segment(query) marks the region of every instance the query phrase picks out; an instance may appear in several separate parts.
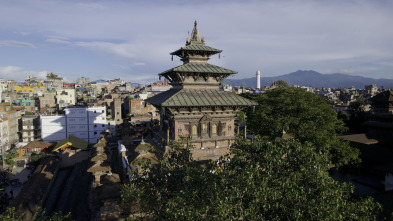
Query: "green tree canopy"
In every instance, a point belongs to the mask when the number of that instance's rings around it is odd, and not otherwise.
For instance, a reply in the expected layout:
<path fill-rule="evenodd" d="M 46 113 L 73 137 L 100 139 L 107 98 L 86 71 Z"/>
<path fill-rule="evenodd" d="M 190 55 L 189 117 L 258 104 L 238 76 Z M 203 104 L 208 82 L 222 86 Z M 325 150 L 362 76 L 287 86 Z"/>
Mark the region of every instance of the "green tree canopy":
<path fill-rule="evenodd" d="M 289 87 L 290 86 L 286 81 L 282 80 L 278 80 L 276 81 L 271 85 L 279 88 L 285 87 Z"/>
<path fill-rule="evenodd" d="M 350 103 L 348 108 L 349 118 L 349 123 L 348 123 L 351 130 L 358 132 L 362 132 L 363 130 L 363 126 L 361 125 L 365 122 L 366 118 L 365 111 L 366 101 L 364 97 L 360 96 L 354 101 Z"/>
<path fill-rule="evenodd" d="M 133 211 L 150 220 L 376 220 L 380 209 L 379 204 L 374 203 L 371 198 L 357 199 L 352 198 L 353 187 L 348 184 L 335 182 L 328 174 L 329 162 L 325 156 L 317 153 L 311 143 L 303 144 L 295 140 L 268 140 L 256 139 L 252 142 L 240 141 L 232 148 L 232 156 L 230 161 L 223 160 L 219 164 L 215 163 L 200 164 L 192 160 L 189 150 L 178 148 L 172 152 L 168 161 L 162 161 L 142 174 L 134 174 L 132 183 L 126 186 L 122 196 L 124 208 L 129 209 L 137 202 L 140 210 Z"/>
<path fill-rule="evenodd" d="M 252 133 L 268 137 L 273 139 L 284 131 L 290 134 L 303 143 L 310 142 L 316 147 L 316 151 L 327 154 L 334 164 L 340 165 L 357 162 L 359 153 L 356 149 L 350 147 L 348 143 L 338 138 L 338 134 L 343 133 L 346 129 L 342 120 L 337 118 L 336 112 L 321 98 L 316 94 L 308 92 L 300 88 L 287 87 L 283 88 L 277 88 L 255 96 L 248 97 L 259 103 L 254 112 L 251 108 L 247 113 L 248 117 L 247 124 Z"/>

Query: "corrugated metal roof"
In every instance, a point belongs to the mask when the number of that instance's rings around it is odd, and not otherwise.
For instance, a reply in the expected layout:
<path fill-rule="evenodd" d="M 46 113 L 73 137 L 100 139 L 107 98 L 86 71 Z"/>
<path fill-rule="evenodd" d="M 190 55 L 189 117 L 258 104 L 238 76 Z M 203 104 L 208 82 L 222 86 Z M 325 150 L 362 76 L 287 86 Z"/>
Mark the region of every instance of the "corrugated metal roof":
<path fill-rule="evenodd" d="M 206 63 L 186 63 L 188 64 L 181 65 L 168 70 L 161 73 L 158 75 L 161 75 L 172 72 L 178 72 L 197 73 L 203 73 L 222 74 L 235 74 L 238 72 L 224 68 Z"/>
<path fill-rule="evenodd" d="M 220 90 L 216 89 L 172 89 L 162 93 L 148 99 L 146 101 L 154 105 L 166 107 L 170 107 L 207 106 L 254 106 L 258 103 L 242 97 L 233 93 Z"/>
<path fill-rule="evenodd" d="M 60 140 L 54 148 L 53 151 L 56 151 L 61 148 L 61 147 L 69 142 L 72 143 L 72 146 L 77 149 L 84 149 L 88 147 L 88 142 L 80 138 L 76 137 L 72 135 L 70 135 L 70 136 L 66 138 L 61 141 Z"/>

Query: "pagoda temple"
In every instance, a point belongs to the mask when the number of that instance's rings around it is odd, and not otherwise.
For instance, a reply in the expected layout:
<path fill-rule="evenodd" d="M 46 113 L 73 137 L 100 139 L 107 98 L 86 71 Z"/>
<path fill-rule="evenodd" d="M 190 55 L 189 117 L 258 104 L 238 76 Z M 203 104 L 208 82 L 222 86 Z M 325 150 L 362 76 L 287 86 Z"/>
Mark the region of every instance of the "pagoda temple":
<path fill-rule="evenodd" d="M 258 105 L 257 103 L 230 92 L 226 92 L 220 89 L 220 84 L 222 80 L 237 72 L 207 63 L 210 57 L 223 51 L 206 45 L 205 40 L 199 36 L 196 20 L 193 30 L 185 46 L 171 53 L 172 57 L 177 55 L 184 64 L 173 68 L 159 74 L 160 78 L 163 77 L 168 80 L 172 88 L 153 97 L 146 99 L 146 101 L 155 106 L 160 114 L 160 130 L 158 134 L 169 144 L 169 140 L 173 140 L 177 141 L 180 137 L 190 137 L 189 141 L 194 147 L 191 151 L 195 160 L 217 159 L 221 156 L 229 153 L 229 148 L 235 141 L 235 120 L 238 111 L 246 107 Z"/>

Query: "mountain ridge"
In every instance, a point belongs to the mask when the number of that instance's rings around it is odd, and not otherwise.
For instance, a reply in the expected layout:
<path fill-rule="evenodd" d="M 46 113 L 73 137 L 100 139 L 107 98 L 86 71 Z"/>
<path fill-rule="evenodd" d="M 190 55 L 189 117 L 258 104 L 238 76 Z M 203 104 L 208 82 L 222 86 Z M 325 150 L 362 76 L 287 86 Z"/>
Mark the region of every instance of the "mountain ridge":
<path fill-rule="evenodd" d="M 318 72 L 311 70 L 298 70 L 298 71 L 283 75 L 271 77 L 261 77 L 261 87 L 270 86 L 274 82 L 278 80 L 283 80 L 291 85 L 308 86 L 316 88 L 326 87 L 329 88 L 347 88 L 354 87 L 359 89 L 363 89 L 365 85 L 375 84 L 379 87 L 389 88 L 393 88 L 393 79 L 376 79 L 368 77 L 348 75 L 348 74 L 337 73 L 331 74 L 322 74 Z M 226 79 L 222 81 L 225 84 L 229 84 L 233 86 L 237 86 L 256 87 L 256 76 L 251 78 L 239 79 Z"/>

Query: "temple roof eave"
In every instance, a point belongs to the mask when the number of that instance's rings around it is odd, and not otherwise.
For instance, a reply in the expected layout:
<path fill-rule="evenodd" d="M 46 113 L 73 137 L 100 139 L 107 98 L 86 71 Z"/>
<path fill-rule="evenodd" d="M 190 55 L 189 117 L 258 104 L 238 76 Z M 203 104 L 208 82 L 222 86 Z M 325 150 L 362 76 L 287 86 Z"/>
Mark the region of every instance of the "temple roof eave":
<path fill-rule="evenodd" d="M 219 74 L 237 74 L 238 72 L 228 69 L 213 65 L 209 64 L 188 63 L 170 69 L 165 71 L 158 74 L 160 76 L 164 76 L 165 74 L 174 73 L 178 73 L 182 72 L 189 73 L 200 73 Z"/>
<path fill-rule="evenodd" d="M 216 89 L 172 89 L 145 100 L 149 103 L 155 106 L 166 107 L 243 107 L 254 106 L 258 105 L 258 103 L 235 94 L 228 92 L 223 91 Z"/>
<path fill-rule="evenodd" d="M 231 108 L 244 108 L 252 106 L 257 106 L 255 105 L 207 105 L 203 106 L 199 105 L 198 106 L 194 105 L 188 105 L 190 106 L 182 105 L 177 105 L 179 106 L 173 105 L 167 105 L 163 104 L 160 106 L 170 108 L 220 108 L 224 107 Z"/>
<path fill-rule="evenodd" d="M 218 49 L 208 46 L 207 46 L 203 44 L 191 44 L 193 45 L 188 45 L 177 50 L 171 53 L 170 54 L 170 55 L 183 56 L 183 52 L 188 52 L 192 51 L 199 52 L 203 52 L 207 53 L 211 55 L 215 54 L 220 53 L 223 51 L 219 49 Z"/>

